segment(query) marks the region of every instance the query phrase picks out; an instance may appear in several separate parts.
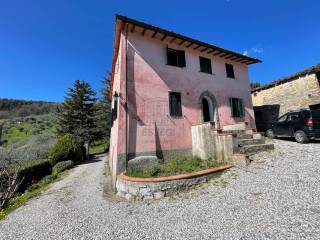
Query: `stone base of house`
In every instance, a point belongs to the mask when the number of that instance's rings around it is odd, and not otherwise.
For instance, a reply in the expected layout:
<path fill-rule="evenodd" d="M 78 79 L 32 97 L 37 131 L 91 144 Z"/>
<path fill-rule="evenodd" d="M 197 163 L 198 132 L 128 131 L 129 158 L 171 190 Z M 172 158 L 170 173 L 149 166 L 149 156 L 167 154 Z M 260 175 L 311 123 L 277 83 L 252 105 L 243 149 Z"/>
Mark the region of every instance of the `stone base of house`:
<path fill-rule="evenodd" d="M 230 164 L 214 168 L 202 170 L 197 172 L 182 174 L 173 176 L 154 178 L 135 178 L 126 176 L 122 174 L 118 176 L 116 184 L 117 191 L 117 195 L 124 198 L 128 200 L 146 200 L 159 199 L 165 197 L 174 195 L 193 186 L 194 185 L 203 183 L 208 182 L 209 179 L 215 176 L 219 176 L 221 172 L 234 166 Z"/>

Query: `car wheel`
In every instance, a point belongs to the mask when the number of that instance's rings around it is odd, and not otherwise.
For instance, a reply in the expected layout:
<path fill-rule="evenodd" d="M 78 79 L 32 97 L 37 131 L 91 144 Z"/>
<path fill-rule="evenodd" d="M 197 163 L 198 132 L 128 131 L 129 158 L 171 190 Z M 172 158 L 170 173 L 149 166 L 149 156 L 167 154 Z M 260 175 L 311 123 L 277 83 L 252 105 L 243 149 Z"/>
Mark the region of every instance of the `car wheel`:
<path fill-rule="evenodd" d="M 294 134 L 294 135 L 296 142 L 301 143 L 307 143 L 309 140 L 305 133 L 301 130 L 297 130 Z"/>
<path fill-rule="evenodd" d="M 274 133 L 272 129 L 268 129 L 270 130 L 267 130 L 266 135 L 267 137 L 272 139 L 276 137 L 275 136 Z"/>

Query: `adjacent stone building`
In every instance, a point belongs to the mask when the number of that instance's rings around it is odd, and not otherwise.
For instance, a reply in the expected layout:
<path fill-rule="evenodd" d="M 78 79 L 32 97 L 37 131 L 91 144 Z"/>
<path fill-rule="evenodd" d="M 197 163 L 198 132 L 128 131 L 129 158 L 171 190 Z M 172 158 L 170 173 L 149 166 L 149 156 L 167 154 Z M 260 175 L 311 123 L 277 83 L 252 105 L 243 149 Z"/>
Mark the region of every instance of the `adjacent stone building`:
<path fill-rule="evenodd" d="M 279 111 L 279 115 L 285 114 L 287 112 L 292 110 L 296 110 L 302 108 L 309 108 L 310 105 L 320 104 L 320 64 L 319 64 L 305 70 L 266 85 L 252 90 L 252 100 L 254 106 L 273 105 L 278 104 L 280 107 Z"/>
<path fill-rule="evenodd" d="M 256 88 L 251 91 L 255 114 L 257 127 L 258 130 L 265 130 L 271 122 L 273 120 L 290 111 L 305 108 L 320 108 L 320 64 L 318 64 L 295 74 L 270 83 L 264 86 Z"/>

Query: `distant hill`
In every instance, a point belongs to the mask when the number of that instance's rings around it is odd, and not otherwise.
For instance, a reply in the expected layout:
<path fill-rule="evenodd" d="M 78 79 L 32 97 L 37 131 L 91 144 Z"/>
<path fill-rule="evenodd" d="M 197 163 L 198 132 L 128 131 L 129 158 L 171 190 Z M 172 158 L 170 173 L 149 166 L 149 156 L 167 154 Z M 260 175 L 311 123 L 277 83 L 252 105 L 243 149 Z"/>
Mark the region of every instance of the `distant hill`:
<path fill-rule="evenodd" d="M 34 115 L 38 115 L 47 114 L 55 112 L 60 103 L 49 102 L 41 101 L 29 101 L 25 100 L 5 99 L 0 99 L 0 120 L 3 119 L 10 119 L 20 117 L 24 117 Z"/>

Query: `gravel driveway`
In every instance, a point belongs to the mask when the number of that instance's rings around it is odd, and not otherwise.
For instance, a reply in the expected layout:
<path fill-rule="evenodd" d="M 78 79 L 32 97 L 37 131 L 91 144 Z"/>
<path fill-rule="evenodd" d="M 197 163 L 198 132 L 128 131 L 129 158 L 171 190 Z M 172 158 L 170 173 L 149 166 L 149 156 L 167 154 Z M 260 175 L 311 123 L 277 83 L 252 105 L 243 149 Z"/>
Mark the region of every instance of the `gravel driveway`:
<path fill-rule="evenodd" d="M 275 151 L 262 153 L 254 156 L 254 161 L 246 168 L 234 168 L 225 172 L 222 176 L 199 188 L 175 198 L 168 198 L 153 202 L 145 202 L 131 203 L 116 200 L 107 196 L 103 190 L 106 178 L 103 174 L 104 160 L 81 165 L 75 168 L 68 177 L 56 183 L 38 198 L 30 201 L 24 206 L 11 213 L 7 218 L 0 222 L 0 239 L 320 239 L 320 143 L 312 143 L 303 145 L 288 141 L 275 140 Z"/>

